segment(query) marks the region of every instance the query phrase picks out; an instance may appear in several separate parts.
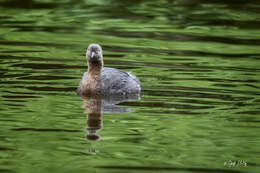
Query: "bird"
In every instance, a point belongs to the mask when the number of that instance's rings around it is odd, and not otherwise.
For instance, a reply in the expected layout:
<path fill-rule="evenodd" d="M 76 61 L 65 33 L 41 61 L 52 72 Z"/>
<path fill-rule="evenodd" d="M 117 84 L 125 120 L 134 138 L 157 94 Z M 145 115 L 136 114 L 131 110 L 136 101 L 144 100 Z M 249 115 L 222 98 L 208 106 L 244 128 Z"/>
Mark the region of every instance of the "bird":
<path fill-rule="evenodd" d="M 93 44 L 95 43 L 89 45 L 86 51 L 86 57 L 88 64 L 88 71 L 84 73 L 77 90 L 78 95 L 83 96 L 103 96 L 124 95 L 141 94 L 141 87 L 139 79 L 134 75 L 129 72 L 122 71 L 118 69 L 114 68 L 104 67 L 102 47 L 98 44 Z"/>

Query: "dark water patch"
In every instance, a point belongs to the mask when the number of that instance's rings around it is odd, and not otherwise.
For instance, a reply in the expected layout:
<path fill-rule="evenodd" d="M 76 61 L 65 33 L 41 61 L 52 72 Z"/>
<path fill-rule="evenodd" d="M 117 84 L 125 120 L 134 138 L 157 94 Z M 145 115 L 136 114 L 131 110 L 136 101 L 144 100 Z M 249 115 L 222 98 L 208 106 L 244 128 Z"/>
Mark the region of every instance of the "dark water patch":
<path fill-rule="evenodd" d="M 189 58 L 180 58 L 173 57 L 169 58 L 160 58 L 163 60 L 178 61 L 193 61 L 196 59 L 194 58 L 195 59 Z"/>
<path fill-rule="evenodd" d="M 184 50 L 168 50 L 164 49 L 146 48 L 133 48 L 127 47 L 129 48 L 104 45 L 104 50 L 107 50 L 116 52 L 120 52 L 139 53 L 148 53 L 156 55 L 157 54 L 165 54 L 177 56 L 188 56 L 207 57 L 211 57 L 230 58 L 249 58 L 254 57 L 252 58 L 259 57 L 260 57 L 260 54 L 256 53 L 239 53 L 235 54 L 229 53 L 217 53 L 200 51 Z"/>
<path fill-rule="evenodd" d="M 33 82 L 23 81 L 1 81 L 0 85 L 3 84 L 13 84 L 10 86 L 11 85 L 5 87 L 16 88 L 24 88 L 26 84 L 27 85 L 54 85 L 58 83 L 54 82 L 45 82 L 37 81 Z M 21 84 L 24 86 L 18 85 L 16 85 L 17 84 Z M 13 85 L 14 83 L 15 85 Z"/>
<path fill-rule="evenodd" d="M 1 27 L 4 28 L 14 28 L 18 29 L 17 32 L 42 32 L 59 33 L 75 33 L 78 28 L 78 27 L 73 26 L 75 27 L 64 26 L 60 27 L 56 26 L 32 26 L 34 25 L 30 26 L 26 25 L 27 26 L 17 25 L 5 25 Z"/>
<path fill-rule="evenodd" d="M 128 142 L 137 144 L 141 144 L 144 140 L 144 138 L 142 137 L 129 137 L 129 134 L 127 138 L 123 138 L 117 141 L 118 142 Z"/>
<path fill-rule="evenodd" d="M 11 91 L 7 91 L 7 90 L 3 92 L 13 94 L 17 94 L 22 95 L 20 94 L 27 95 L 34 95 L 37 93 L 29 92 L 23 92 Z"/>
<path fill-rule="evenodd" d="M 159 80 L 172 81 L 178 81 L 182 80 L 187 81 L 192 80 L 197 81 L 201 81 L 218 82 L 231 82 L 236 83 L 234 82 L 243 83 L 257 83 L 260 81 L 258 80 L 240 80 L 236 79 L 236 80 L 231 79 L 215 78 L 203 78 L 199 77 L 189 78 L 173 78 L 166 76 L 144 75 L 138 75 L 138 77 L 149 78 L 155 78 Z M 160 87 L 168 89 L 175 88 L 172 86 L 160 86 Z M 209 89 L 212 91 L 217 91 L 216 89 L 208 88 Z M 254 92 L 251 94 L 255 94 L 259 95 L 258 91 L 257 93 Z M 243 92 L 250 93 L 250 91 L 240 91 Z M 234 92 L 237 90 L 228 90 Z M 219 88 L 218 91 L 220 91 Z"/>
<path fill-rule="evenodd" d="M 219 70 L 230 71 L 247 72 L 260 72 L 260 69 L 256 68 L 251 68 L 239 67 L 231 66 L 227 67 L 219 66 L 204 66 L 196 65 L 196 63 L 191 63 L 187 64 L 184 63 L 180 64 L 175 64 L 171 66 L 176 66 L 168 70 L 173 71 L 189 71 L 191 69 L 197 69 L 193 71 L 201 72 L 206 71 L 206 72 L 210 72 L 214 70 Z M 168 66 L 169 68 L 171 67 L 169 66 Z M 204 70 L 205 69 L 207 70 Z"/>
<path fill-rule="evenodd" d="M 195 112 L 191 110 L 189 111 L 178 110 L 174 110 L 176 108 L 172 108 L 173 110 L 142 110 L 143 113 L 158 114 L 158 115 L 163 114 L 165 114 L 169 116 L 170 115 L 174 116 L 175 115 L 201 115 L 202 113 L 200 112 Z M 212 114 L 210 112 L 203 112 L 203 115 L 205 115 Z"/>
<path fill-rule="evenodd" d="M 0 45 L 13 46 L 36 46 L 51 47 L 63 48 L 68 47 L 75 47 L 76 45 L 69 44 L 53 43 L 49 43 L 37 42 L 33 42 L 17 41 L 0 41 Z"/>
<path fill-rule="evenodd" d="M 223 4 L 228 4 L 230 8 L 231 7 L 235 7 L 233 8 L 240 7 L 245 7 L 240 5 L 254 4 L 257 5 L 257 4 L 255 0 L 246 0 L 248 1 L 240 0 L 220 0 L 222 1 L 216 0 L 211 0 L 210 3 Z M 208 1 L 206 0 L 197 0 L 198 2 L 203 3 L 208 3 Z"/>
<path fill-rule="evenodd" d="M 120 67 L 120 68 L 124 68 L 135 69 L 139 68 L 138 66 L 142 65 L 140 64 L 142 63 L 134 61 L 130 61 L 114 60 L 104 60 L 105 67 L 106 65 L 107 64 Z"/>
<path fill-rule="evenodd" d="M 214 92 L 223 94 L 224 93 L 237 94 L 254 95 L 260 95 L 260 92 L 248 91 L 241 90 L 237 90 L 223 89 L 224 88 L 218 89 L 213 88 L 197 87 L 180 86 L 151 86 L 147 87 L 148 86 L 144 87 L 147 89 L 151 89 L 159 91 L 163 89 L 179 90 L 192 91 L 209 92 Z"/>
<path fill-rule="evenodd" d="M 0 168 L 0 173 L 17 173 L 19 172 L 9 169 L 4 169 Z"/>
<path fill-rule="evenodd" d="M 80 130 L 66 129 L 52 129 L 36 128 L 14 128 L 9 130 L 16 131 L 28 131 L 43 132 L 81 132 Z"/>
<path fill-rule="evenodd" d="M 48 62 L 52 61 L 63 62 L 75 62 L 75 59 L 71 59 L 65 58 L 67 59 L 61 58 L 55 58 L 39 57 L 23 56 L 6 55 L 0 55 L 0 59 L 7 60 L 23 60 L 38 61 Z M 11 51 L 10 51 L 11 53 L 13 52 Z M 16 53 L 15 51 L 14 53 Z"/>
<path fill-rule="evenodd" d="M 225 105 L 228 103 L 226 102 L 211 101 L 206 100 L 208 101 L 205 101 L 197 99 L 181 99 L 177 98 L 179 99 L 176 98 L 174 101 L 176 102 L 185 103 L 197 104 L 210 105 Z"/>
<path fill-rule="evenodd" d="M 11 54 L 16 53 L 45 53 L 49 51 L 37 50 L 11 50 L 9 51 L 0 51 L 2 53 L 13 53 Z M 10 57 L 9 58 L 13 56 L 8 55 L 4 55 L 6 56 Z M 1 56 L 0 54 L 0 59 L 1 57 L 2 56 L 3 56 L 2 54 Z"/>
<path fill-rule="evenodd" d="M 197 63 L 171 63 L 173 64 L 167 63 L 158 63 L 146 62 L 142 62 L 134 61 L 136 62 L 126 61 L 115 61 L 112 63 L 111 61 L 107 60 L 104 62 L 108 62 L 114 64 L 126 64 L 133 65 L 141 67 L 162 67 L 167 68 L 167 71 L 186 72 L 199 72 L 197 73 L 204 72 L 212 72 L 215 70 L 235 71 L 244 72 L 256 72 L 260 71 L 260 69 L 250 68 L 238 67 L 234 67 L 212 66 L 206 66 L 197 65 Z M 165 75 L 164 77 L 166 77 Z"/>
<path fill-rule="evenodd" d="M 213 84 L 213 86 L 224 87 L 229 87 L 234 88 L 238 86 L 234 84 L 227 84 L 223 83 L 225 84 Z"/>
<path fill-rule="evenodd" d="M 25 100 L 18 100 L 11 98 L 13 99 L 11 99 L 6 100 L 8 99 L 4 100 L 2 101 L 16 102 L 14 103 L 24 102 L 28 102 Z"/>
<path fill-rule="evenodd" d="M 103 56 L 106 57 L 108 57 L 121 58 L 125 56 L 125 54 L 105 54 L 105 52 Z M 85 56 L 85 54 L 82 55 Z"/>
<path fill-rule="evenodd" d="M 260 103 L 260 99 L 257 99 L 252 102 L 259 103 Z"/>
<path fill-rule="evenodd" d="M 16 107 L 14 108 L 20 107 L 24 107 L 24 105 L 22 104 L 9 104 L 5 103 L 7 104 L 2 104 L 7 106 L 10 107 Z"/>
<path fill-rule="evenodd" d="M 117 68 L 121 70 L 127 70 L 128 71 L 132 69 L 138 69 L 139 67 L 134 66 L 136 67 L 130 66 L 128 65 L 130 64 L 123 65 L 119 65 L 115 63 L 116 64 L 111 65 L 110 63 L 109 66 L 109 67 L 113 68 Z M 106 66 L 105 64 L 105 67 L 108 67 L 108 65 Z"/>
<path fill-rule="evenodd" d="M 260 39 L 250 39 L 234 38 L 222 37 L 210 36 L 192 35 L 188 34 L 184 34 L 168 32 L 160 32 L 156 33 L 152 32 L 129 32 L 123 31 L 125 32 L 119 31 L 104 31 L 100 32 L 97 32 L 100 34 L 117 36 L 121 38 L 121 37 L 134 38 L 147 38 L 152 39 L 150 38 L 162 40 L 186 41 L 184 42 L 190 41 L 195 42 L 193 41 L 208 42 L 213 42 L 229 44 L 236 45 L 260 45 Z"/>
<path fill-rule="evenodd" d="M 219 173 L 243 173 L 243 171 L 231 170 L 224 169 L 220 169 L 202 168 L 187 168 L 169 167 L 154 167 L 136 166 L 96 166 L 96 168 L 110 169 L 127 170 L 145 171 L 181 171 L 198 172 L 202 172 Z"/>
<path fill-rule="evenodd" d="M 17 79 L 28 80 L 62 80 L 75 79 L 75 77 L 61 76 L 53 76 L 47 75 L 49 76 L 35 76 L 21 77 Z"/>
<path fill-rule="evenodd" d="M 0 17 L 0 21 L 3 20 L 10 19 L 14 17 L 2 14 Z"/>
<path fill-rule="evenodd" d="M 15 8 L 32 9 L 48 9 L 57 8 L 61 3 L 52 2 L 46 3 L 48 2 L 41 3 L 43 2 L 37 2 L 33 0 L 25 0 L 21 1 L 17 0 L 7 0 L 9 1 L 4 1 L 0 2 L 0 5 L 4 7 L 11 8 Z"/>
<path fill-rule="evenodd" d="M 75 65 L 71 65 L 57 64 L 41 64 L 31 63 L 28 63 L 24 64 L 15 64 L 10 66 L 13 67 L 20 67 L 34 69 L 43 69 L 47 70 L 52 69 L 86 69 L 86 66 Z"/>
<path fill-rule="evenodd" d="M 237 110 L 239 108 L 235 107 L 229 107 L 227 108 L 221 108 L 218 110 L 225 110 L 223 111 L 229 110 L 227 111 L 233 110 Z"/>
<path fill-rule="evenodd" d="M 87 64 L 86 62 L 81 64 L 84 64 L 82 65 L 72 65 L 58 64 L 54 64 L 34 63 L 18 64 L 14 64 L 10 66 L 12 67 L 18 67 L 34 69 L 42 69 L 46 70 L 53 69 L 85 69 L 87 72 Z M 128 65 L 132 63 L 124 62 L 126 63 L 122 63 L 122 65 L 117 63 L 114 64 L 121 69 L 135 69 L 138 67 L 132 67 Z M 107 62 L 106 60 L 105 63 Z M 123 65 L 125 66 L 122 66 Z"/>
<path fill-rule="evenodd" d="M 139 106 L 140 107 L 151 107 L 156 108 L 154 107 L 169 108 L 186 109 L 207 109 L 214 108 L 214 106 L 200 106 L 179 104 L 172 104 L 160 102 L 124 102 L 119 104 L 120 105 L 135 106 L 135 107 Z"/>
<path fill-rule="evenodd" d="M 64 88 L 52 87 L 24 87 L 30 90 L 37 91 L 75 91 L 76 94 L 76 89 L 78 88 L 74 87 L 68 87 Z"/>
<path fill-rule="evenodd" d="M 241 106 L 248 106 L 253 105 L 248 103 L 242 102 L 237 102 L 232 105 L 243 107 Z"/>
<path fill-rule="evenodd" d="M 19 98 L 23 99 L 30 98 L 40 98 L 40 96 L 33 96 L 25 95 L 27 96 L 23 95 L 25 96 L 11 95 L 2 95 L 3 98 L 17 98 L 15 99 Z"/>
<path fill-rule="evenodd" d="M 250 97 L 235 97 L 231 95 L 217 94 L 201 92 L 192 92 L 186 91 L 188 92 L 172 91 L 162 91 L 148 90 L 144 89 L 143 92 L 148 95 L 153 96 L 162 96 L 179 97 L 196 98 L 205 98 L 218 99 L 226 101 L 244 101 L 251 100 L 254 98 Z"/>
<path fill-rule="evenodd" d="M 23 20 L 17 21 L 13 20 L 10 16 L 9 19 L 7 15 L 6 17 L 1 18 L 0 16 L 0 24 L 4 25 L 5 24 L 33 24 L 37 22 L 34 21 L 28 21 L 30 20 L 22 21 Z"/>
<path fill-rule="evenodd" d="M 24 76 L 28 74 L 17 74 L 19 73 L 15 74 L 10 74 L 0 73 L 0 78 L 14 78 Z M 1 83 L 8 82 L 10 81 L 1 81 Z"/>
<path fill-rule="evenodd" d="M 115 0 L 112 0 L 109 6 L 102 6 L 96 5 L 91 7 L 84 5 L 86 6 L 81 6 L 84 8 L 93 8 L 98 13 L 103 15 L 101 16 L 105 18 L 122 19 L 132 19 L 132 20 L 136 19 L 141 20 L 139 19 L 146 20 L 150 20 L 154 18 L 155 17 L 154 14 L 140 13 L 136 13 L 129 9 L 132 7 L 134 7 L 139 4 L 142 5 L 142 2 L 140 1 L 134 0 L 130 1 L 126 1 L 123 3 L 119 1 Z M 111 6 L 112 7 L 117 9 L 116 10 L 112 10 Z"/>
<path fill-rule="evenodd" d="M 1 59 L 0 64 L 2 65 L 6 65 L 4 64 L 10 65 L 11 64 L 15 64 L 17 62 L 12 62 L 2 61 Z"/>
<path fill-rule="evenodd" d="M 245 86 L 248 86 L 253 88 L 260 89 L 260 87 L 250 84 L 245 84 Z"/>
<path fill-rule="evenodd" d="M 181 72 L 186 74 L 187 73 L 208 73 L 213 72 L 213 70 L 207 69 L 201 69 L 187 68 L 188 67 L 182 68 L 182 67 L 180 68 L 170 68 L 166 71 L 173 71 L 177 73 L 181 73 Z"/>
<path fill-rule="evenodd" d="M 233 20 L 223 19 L 219 19 L 217 20 L 204 20 L 204 25 L 211 26 L 227 26 L 238 27 L 240 29 L 259 29 L 260 27 L 260 21 L 249 21 Z M 193 16 L 191 20 L 195 19 L 194 16 Z M 203 19 L 199 18 L 200 21 L 203 21 Z"/>
<path fill-rule="evenodd" d="M 17 150 L 13 148 L 1 147 L 0 146 L 0 151 L 17 151 Z"/>
<path fill-rule="evenodd" d="M 260 120 L 256 119 L 256 117 L 249 117 L 245 116 L 241 118 L 235 118 L 237 119 L 234 118 L 233 120 L 240 122 L 255 123 L 260 123 Z"/>
<path fill-rule="evenodd" d="M 258 80 L 251 79 L 245 80 L 231 79 L 215 78 L 208 78 L 204 77 L 206 78 L 174 78 L 174 80 L 198 80 L 203 81 L 218 82 L 235 82 L 250 83 L 257 83 L 260 81 Z"/>
<path fill-rule="evenodd" d="M 245 116 L 241 115 L 243 116 L 239 115 L 239 116 L 237 115 L 235 116 L 224 117 L 226 118 L 224 119 L 229 121 L 236 122 L 243 122 L 248 124 L 242 124 L 245 125 L 251 125 L 257 123 L 259 123 L 260 122 L 256 117 L 252 116 Z M 236 126 L 236 124 L 233 125 Z"/>
<path fill-rule="evenodd" d="M 250 111 L 246 111 L 236 112 L 236 114 L 242 114 L 255 115 L 260 115 L 260 110 L 254 110 Z"/>

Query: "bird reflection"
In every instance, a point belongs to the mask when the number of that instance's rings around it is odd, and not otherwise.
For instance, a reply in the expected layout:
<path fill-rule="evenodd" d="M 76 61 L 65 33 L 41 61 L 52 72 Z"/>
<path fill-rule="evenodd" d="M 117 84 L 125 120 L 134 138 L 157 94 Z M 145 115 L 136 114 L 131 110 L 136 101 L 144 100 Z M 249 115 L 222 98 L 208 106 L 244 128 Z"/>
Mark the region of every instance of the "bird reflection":
<path fill-rule="evenodd" d="M 87 131 L 86 138 L 87 141 L 96 141 L 100 139 L 100 137 L 97 133 L 102 129 L 103 125 L 102 118 L 102 114 L 107 113 L 118 113 L 129 112 L 133 112 L 133 110 L 132 109 L 118 106 L 117 104 L 131 100 L 137 100 L 141 99 L 139 94 L 134 94 L 136 95 L 118 96 L 113 96 L 105 97 L 97 96 L 81 97 L 83 101 L 83 105 L 82 108 L 85 109 L 87 119 L 86 128 Z"/>
<path fill-rule="evenodd" d="M 83 101 L 83 107 L 85 110 L 87 114 L 87 123 L 86 128 L 87 132 L 86 139 L 89 140 L 93 141 L 95 140 L 99 140 L 100 136 L 96 133 L 102 128 L 102 113 L 101 115 L 102 100 L 99 98 L 84 98 Z"/>

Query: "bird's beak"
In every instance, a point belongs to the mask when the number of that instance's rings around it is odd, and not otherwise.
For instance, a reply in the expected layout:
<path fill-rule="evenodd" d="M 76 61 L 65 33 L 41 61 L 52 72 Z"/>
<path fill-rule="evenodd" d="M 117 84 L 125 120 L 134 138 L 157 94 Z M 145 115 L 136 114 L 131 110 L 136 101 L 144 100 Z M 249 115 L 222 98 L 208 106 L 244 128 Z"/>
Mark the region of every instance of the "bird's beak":
<path fill-rule="evenodd" d="M 99 60 L 99 56 L 96 52 L 92 51 L 94 52 L 91 52 L 90 57 L 91 61 L 98 61 Z"/>
<path fill-rule="evenodd" d="M 92 52 L 90 57 L 93 58 L 97 57 L 96 56 L 96 53 L 94 52 Z"/>

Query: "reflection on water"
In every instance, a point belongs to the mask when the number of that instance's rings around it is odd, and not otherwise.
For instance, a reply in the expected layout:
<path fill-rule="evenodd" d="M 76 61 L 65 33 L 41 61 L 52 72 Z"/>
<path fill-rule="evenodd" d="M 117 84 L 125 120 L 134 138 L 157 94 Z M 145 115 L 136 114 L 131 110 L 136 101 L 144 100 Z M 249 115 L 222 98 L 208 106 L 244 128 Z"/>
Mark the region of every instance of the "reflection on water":
<path fill-rule="evenodd" d="M 122 95 L 116 96 L 118 95 L 113 95 L 105 97 L 101 97 L 97 96 L 93 97 L 81 97 L 83 101 L 83 105 L 82 108 L 86 110 L 85 111 L 87 115 L 87 123 L 86 128 L 87 132 L 86 139 L 90 141 L 100 140 L 100 136 L 96 133 L 101 130 L 103 125 L 102 118 L 102 114 L 105 113 L 111 113 L 109 114 L 128 112 L 132 112 L 134 111 L 129 108 L 122 107 L 115 105 L 117 104 L 131 100 L 137 100 L 141 99 L 139 94 L 134 94 L 136 95 L 128 95 L 126 96 Z"/>
<path fill-rule="evenodd" d="M 101 99 L 95 98 L 87 98 L 83 99 L 83 101 L 84 104 L 83 107 L 86 111 L 87 115 L 87 124 L 86 129 L 88 133 L 87 132 L 86 139 L 89 140 L 99 140 L 100 138 L 98 134 L 97 133 L 102 127 L 102 116 L 101 111 L 102 103 Z"/>
<path fill-rule="evenodd" d="M 48 1 L 30 0 L 0 0 L 0 165 L 0 172 L 53 172 L 134 172 L 138 171 L 151 172 L 165 171 L 192 172 L 233 172 L 258 173 L 260 169 L 259 148 L 260 96 L 260 45 L 260 9 L 259 2 L 254 0 L 159 0 L 155 1 L 85 0 Z M 142 99 L 126 101 L 115 99 L 102 100 L 79 99 L 76 94 L 76 88 L 87 68 L 84 56 L 85 50 L 90 43 L 99 43 L 104 49 L 104 66 L 116 68 L 133 73 L 140 79 L 142 86 Z M 224 163 L 238 163 L 242 160 L 247 163 L 246 167 L 239 164 L 228 166 Z M 79 108 L 82 104 L 86 114 Z M 91 138 L 100 141 L 90 142 Z M 87 128 L 87 143 L 85 138 Z M 86 152 L 87 147 L 91 152 Z"/>

